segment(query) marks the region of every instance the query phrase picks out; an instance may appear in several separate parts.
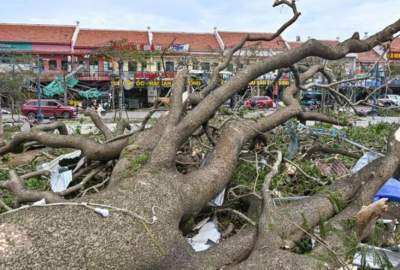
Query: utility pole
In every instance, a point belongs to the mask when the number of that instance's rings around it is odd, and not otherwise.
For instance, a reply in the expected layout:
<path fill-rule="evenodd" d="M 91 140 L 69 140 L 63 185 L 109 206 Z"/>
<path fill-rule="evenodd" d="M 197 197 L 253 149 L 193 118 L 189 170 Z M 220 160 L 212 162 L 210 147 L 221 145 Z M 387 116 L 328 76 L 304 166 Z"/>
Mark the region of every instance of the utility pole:
<path fill-rule="evenodd" d="M 36 80 L 36 88 L 38 100 L 38 112 L 36 117 L 38 122 L 40 123 L 43 121 L 43 117 L 41 105 L 41 89 L 40 82 L 41 68 L 39 55 L 37 56 L 36 67 L 36 72 L 37 76 Z"/>
<path fill-rule="evenodd" d="M 119 118 L 122 119 L 123 100 L 123 65 L 123 61 L 121 60 L 117 63 L 119 64 L 118 69 L 119 67 Z"/>
<path fill-rule="evenodd" d="M 66 78 L 65 70 L 63 70 L 63 79 L 64 95 L 64 105 L 68 105 L 68 96 Z"/>

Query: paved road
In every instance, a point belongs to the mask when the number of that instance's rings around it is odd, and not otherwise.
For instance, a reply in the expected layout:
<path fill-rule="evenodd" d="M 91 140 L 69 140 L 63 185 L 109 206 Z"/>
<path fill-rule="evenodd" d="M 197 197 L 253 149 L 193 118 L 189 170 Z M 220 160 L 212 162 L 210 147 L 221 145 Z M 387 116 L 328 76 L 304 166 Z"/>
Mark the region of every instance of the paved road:
<path fill-rule="evenodd" d="M 146 109 L 147 110 L 140 110 L 123 112 L 123 117 L 126 117 L 127 114 L 130 120 L 137 121 L 144 119 L 150 110 Z M 111 122 L 114 118 L 115 113 L 113 112 L 109 112 L 102 116 L 103 120 L 104 118 L 107 122 Z M 3 114 L 3 119 L 5 122 L 12 121 L 11 115 L 9 114 Z M 162 112 L 155 112 L 152 117 L 159 117 Z M 78 117 L 82 117 L 84 115 L 80 113 Z M 18 116 L 14 116 L 14 119 L 18 119 Z M 117 115 L 118 117 L 118 113 L 117 111 Z"/>
<path fill-rule="evenodd" d="M 375 124 L 384 122 L 385 123 L 391 123 L 400 124 L 400 117 L 393 117 L 371 116 L 367 116 L 365 117 L 361 117 L 356 121 L 354 125 L 357 126 L 365 127 L 371 124 Z M 140 110 L 123 112 L 123 118 L 127 115 L 131 121 L 135 121 L 139 122 L 146 117 L 150 109 L 144 109 Z M 263 116 L 267 116 L 273 112 L 272 108 L 267 110 L 252 110 L 245 114 L 245 118 L 251 118 Z M 115 113 L 113 112 L 108 112 L 102 117 L 106 122 L 111 124 L 113 121 Z M 7 114 L 3 114 L 3 122 L 12 122 L 11 115 Z M 151 117 L 157 118 L 164 112 L 157 112 Z M 18 119 L 18 115 L 13 118 Z M 82 114 L 79 115 L 82 116 Z"/>

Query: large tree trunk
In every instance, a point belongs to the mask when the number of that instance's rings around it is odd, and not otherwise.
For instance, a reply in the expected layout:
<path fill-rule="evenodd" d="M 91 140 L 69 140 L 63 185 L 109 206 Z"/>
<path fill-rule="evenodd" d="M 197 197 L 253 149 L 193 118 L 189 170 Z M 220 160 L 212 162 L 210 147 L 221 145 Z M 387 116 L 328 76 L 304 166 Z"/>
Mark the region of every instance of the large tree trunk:
<path fill-rule="evenodd" d="M 323 66 L 318 65 L 310 67 L 300 75 L 294 64 L 306 57 L 315 56 L 333 60 L 342 58 L 348 53 L 366 51 L 381 43 L 389 41 L 400 28 L 400 20 L 365 40 L 360 40 L 356 35 L 334 47 L 329 47 L 315 40 L 308 41 L 302 47 L 270 57 L 245 68 L 222 86 L 218 86 L 218 73 L 228 65 L 234 54 L 248 41 L 272 41 L 300 16 L 294 1 L 278 0 L 274 5 L 288 5 L 293 11 L 293 17 L 275 33 L 259 36 L 245 35 L 239 44 L 228 51 L 225 61 L 215 69 L 208 86 L 184 102 L 182 98 L 188 76 L 187 70 L 179 70 L 171 91 L 171 109 L 150 129 L 133 134 L 123 135 L 124 125 L 120 124 L 122 130 L 112 133 L 93 112 L 88 114 L 106 138 L 103 144 L 85 137 L 67 135 L 65 125 L 58 123 L 36 127 L 29 132 L 17 134 L 4 146 L 0 148 L 0 155 L 18 151 L 25 142 L 38 142 L 50 147 L 81 149 L 86 159 L 100 167 L 116 161 L 108 187 L 103 192 L 71 200 L 64 193 L 36 192 L 25 189 L 21 180 L 14 171 L 10 172 L 10 181 L 0 181 L 0 186 L 14 193 L 18 202 L 31 202 L 44 197 L 49 204 L 25 207 L 0 214 L 0 268 L 5 269 L 218 269 L 315 269 L 336 266 L 336 262 L 326 265 L 318 260 L 281 249 L 306 235 L 301 225 L 305 222 L 310 229 L 318 225 L 323 219 L 335 223 L 342 213 L 337 214 L 331 195 L 340 196 L 347 205 L 352 198 L 369 198 L 398 168 L 400 157 L 400 129 L 389 139 L 387 153 L 356 173 L 334 183 L 323 192 L 318 193 L 303 201 L 274 209 L 270 208 L 269 183 L 273 173 L 268 175 L 262 194 L 263 203 L 258 226 L 240 232 L 208 251 L 195 253 L 178 227 L 183 219 L 196 216 L 230 181 L 241 151 L 246 144 L 261 133 L 268 132 L 294 118 L 303 121 L 310 120 L 338 124 L 344 124 L 321 113 L 303 112 L 296 96 L 307 80 L 323 70 Z M 217 141 L 201 167 L 185 174 L 176 169 L 177 153 L 193 134 L 200 128 L 207 129 L 207 123 L 227 99 L 248 85 L 250 81 L 261 75 L 280 68 L 290 68 L 295 78 L 293 84 L 287 88 L 282 99 L 285 105 L 272 114 L 255 120 L 235 118 L 222 126 Z M 59 129 L 60 135 L 46 133 L 53 129 Z M 352 204 L 347 208 L 351 214 L 357 205 Z M 105 208 L 109 210 L 110 216 L 103 216 Z M 196 105 L 192 110 L 188 110 L 188 105 Z M 368 193 L 363 189 L 364 185 L 368 187 Z M 278 163 L 272 171 L 278 170 Z"/>

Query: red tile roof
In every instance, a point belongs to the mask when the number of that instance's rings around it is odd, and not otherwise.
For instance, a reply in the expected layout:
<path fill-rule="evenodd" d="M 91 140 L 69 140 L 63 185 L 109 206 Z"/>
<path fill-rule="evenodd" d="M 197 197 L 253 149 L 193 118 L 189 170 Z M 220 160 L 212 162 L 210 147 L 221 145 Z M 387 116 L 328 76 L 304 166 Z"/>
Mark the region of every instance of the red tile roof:
<path fill-rule="evenodd" d="M 216 39 L 214 35 L 209 33 L 194 33 L 172 32 L 153 32 L 153 44 L 157 46 L 157 45 L 161 45 L 163 47 L 169 46 L 172 42 L 175 44 L 190 44 L 190 51 L 218 51 L 220 48 Z"/>
<path fill-rule="evenodd" d="M 246 43 L 245 47 L 248 48 L 269 49 L 276 50 L 285 50 L 287 49 L 284 41 L 279 35 L 279 37 L 272 41 L 248 42 Z M 235 46 L 241 39 L 244 35 L 249 34 L 256 36 L 260 35 L 267 34 L 267 33 L 235 32 L 230 32 L 218 31 L 218 32 L 222 39 L 224 43 L 226 48 L 229 48 Z"/>
<path fill-rule="evenodd" d="M 304 42 L 299 42 L 295 41 L 297 42 L 288 42 L 288 44 L 291 50 L 292 49 L 299 48 L 303 43 Z"/>
<path fill-rule="evenodd" d="M 359 53 L 357 54 L 358 62 L 363 63 L 373 63 L 379 60 L 380 57 L 378 53 L 374 50 L 370 50 L 370 51 Z"/>
<path fill-rule="evenodd" d="M 323 44 L 327 46 L 331 46 L 332 47 L 336 46 L 339 42 L 340 41 L 334 40 L 317 40 L 319 41 Z M 295 42 L 288 42 L 289 46 L 291 49 L 298 48 L 305 42 L 297 41 L 293 41 Z"/>
<path fill-rule="evenodd" d="M 14 24 L 0 24 L 0 41 L 5 42 L 21 42 L 45 44 L 71 44 L 71 41 L 75 26 L 67 26 L 45 25 L 36 25 Z"/>
<path fill-rule="evenodd" d="M 77 41 L 75 47 L 80 48 L 94 48 L 103 46 L 107 45 L 110 41 L 114 41 L 127 40 L 128 43 L 137 44 L 141 45 L 148 44 L 148 37 L 146 31 L 134 31 L 112 30 L 85 29 L 81 29 L 79 33 Z"/>
<path fill-rule="evenodd" d="M 390 47 L 390 51 L 396 52 L 400 52 L 400 37 L 399 37 L 395 39 L 391 42 Z"/>

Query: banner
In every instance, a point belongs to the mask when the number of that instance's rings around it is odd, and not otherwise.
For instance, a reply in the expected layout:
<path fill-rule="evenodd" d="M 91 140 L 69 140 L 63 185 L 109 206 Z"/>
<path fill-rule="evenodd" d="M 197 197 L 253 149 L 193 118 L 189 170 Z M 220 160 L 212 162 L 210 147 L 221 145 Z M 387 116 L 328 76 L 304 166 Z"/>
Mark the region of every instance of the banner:
<path fill-rule="evenodd" d="M 400 52 L 392 52 L 388 53 L 388 59 L 391 60 L 400 60 Z"/>
<path fill-rule="evenodd" d="M 0 51 L 32 51 L 32 44 L 28 43 L 0 43 Z"/>

